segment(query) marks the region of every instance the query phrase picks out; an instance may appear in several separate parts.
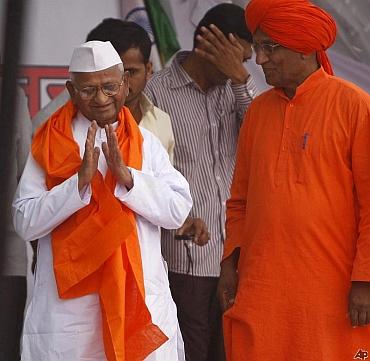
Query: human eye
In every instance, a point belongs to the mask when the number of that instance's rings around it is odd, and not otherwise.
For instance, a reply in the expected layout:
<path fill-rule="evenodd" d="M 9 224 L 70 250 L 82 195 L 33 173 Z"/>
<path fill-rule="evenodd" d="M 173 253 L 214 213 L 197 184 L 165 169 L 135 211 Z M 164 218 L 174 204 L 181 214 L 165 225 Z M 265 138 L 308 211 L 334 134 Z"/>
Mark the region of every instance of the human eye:
<path fill-rule="evenodd" d="M 128 73 L 130 77 L 136 76 L 134 75 L 137 73 L 137 69 L 131 68 L 125 68 L 125 69 Z"/>
<path fill-rule="evenodd" d="M 103 87 L 104 92 L 109 93 L 113 93 L 117 92 L 118 88 L 119 88 L 119 84 L 117 83 L 108 83 L 110 84 L 105 84 Z"/>
<path fill-rule="evenodd" d="M 272 53 L 274 46 L 274 44 L 268 43 L 264 43 L 260 44 L 261 47 L 265 53 Z"/>
<path fill-rule="evenodd" d="M 92 86 L 87 86 L 89 87 L 85 87 L 80 90 L 80 93 L 82 97 L 90 97 L 94 95 L 96 91 L 96 88 Z"/>

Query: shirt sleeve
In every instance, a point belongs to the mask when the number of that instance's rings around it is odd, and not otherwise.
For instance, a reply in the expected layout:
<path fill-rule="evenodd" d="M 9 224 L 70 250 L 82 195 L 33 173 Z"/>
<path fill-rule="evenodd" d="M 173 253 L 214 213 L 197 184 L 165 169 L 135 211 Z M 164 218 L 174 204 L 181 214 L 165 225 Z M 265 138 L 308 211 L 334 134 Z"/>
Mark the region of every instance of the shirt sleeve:
<path fill-rule="evenodd" d="M 352 145 L 352 171 L 359 208 L 359 217 L 358 234 L 356 254 L 353 265 L 352 276 L 352 281 L 370 281 L 370 191 L 370 113 L 370 102 L 368 101 L 366 106 L 359 113 L 357 117 L 355 113 L 352 113 L 351 116 L 357 118 L 357 126 L 355 130 Z"/>
<path fill-rule="evenodd" d="M 146 135 L 144 138 L 145 148 L 145 152 L 150 160 L 150 171 L 146 170 L 142 171 L 131 169 L 134 185 L 132 189 L 127 192 L 126 188 L 120 185 L 116 185 L 115 195 L 122 203 L 139 215 L 146 219 L 153 224 L 168 229 L 174 229 L 178 228 L 182 225 L 189 213 L 192 206 L 192 201 L 188 184 L 184 177 L 171 165 L 167 152 L 155 137 Z"/>
<path fill-rule="evenodd" d="M 254 80 L 252 76 L 250 75 L 247 80 L 246 84 L 231 84 L 231 88 L 235 97 L 237 116 L 241 123 L 244 118 L 245 112 L 254 98 L 257 96 L 257 88 Z"/>
<path fill-rule="evenodd" d="M 23 240 L 28 241 L 40 238 L 48 234 L 61 223 L 78 210 L 89 204 L 91 196 L 91 190 L 89 186 L 84 188 L 81 193 L 78 190 L 78 175 L 76 174 L 62 183 L 48 191 L 45 182 L 45 173 L 30 153 L 28 159 L 14 198 L 12 206 L 13 218 L 13 223 L 16 231 Z"/>
<path fill-rule="evenodd" d="M 246 144 L 247 138 L 247 120 L 245 120 L 240 131 L 238 143 L 236 162 L 231 189 L 231 195 L 226 205 L 226 238 L 224 244 L 224 248 L 223 259 L 224 259 L 230 256 L 236 248 L 241 248 L 243 239 L 245 218 L 247 210 L 248 177 L 248 165 Z"/>

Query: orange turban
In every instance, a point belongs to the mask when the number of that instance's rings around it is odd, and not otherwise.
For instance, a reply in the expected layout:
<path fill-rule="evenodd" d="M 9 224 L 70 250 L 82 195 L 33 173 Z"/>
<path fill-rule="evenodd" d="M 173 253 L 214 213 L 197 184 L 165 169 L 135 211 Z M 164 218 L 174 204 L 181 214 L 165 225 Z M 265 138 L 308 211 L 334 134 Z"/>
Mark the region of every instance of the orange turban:
<path fill-rule="evenodd" d="M 336 33 L 336 25 L 334 19 L 326 12 L 322 9 L 314 5 L 307 0 L 251 0 L 246 8 L 245 14 L 246 20 L 249 29 L 253 34 L 258 27 L 273 40 L 285 47 L 300 53 L 308 54 L 316 51 L 318 60 L 326 72 L 332 75 L 333 71 L 329 60 L 325 52 L 335 41 Z"/>

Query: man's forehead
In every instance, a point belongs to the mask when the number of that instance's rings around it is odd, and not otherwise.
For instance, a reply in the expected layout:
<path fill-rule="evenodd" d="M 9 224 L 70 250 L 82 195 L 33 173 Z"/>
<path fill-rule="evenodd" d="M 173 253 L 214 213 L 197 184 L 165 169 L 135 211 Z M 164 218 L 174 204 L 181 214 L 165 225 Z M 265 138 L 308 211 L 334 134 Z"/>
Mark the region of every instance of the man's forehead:
<path fill-rule="evenodd" d="M 144 64 L 144 57 L 139 47 L 132 47 L 130 48 L 124 52 L 120 53 L 120 56 L 123 62 L 125 67 L 126 67 L 128 63 L 140 63 Z"/>
<path fill-rule="evenodd" d="M 253 34 L 253 42 L 257 43 L 268 42 L 273 42 L 273 40 L 264 32 L 259 28 L 257 28 L 257 29 Z"/>

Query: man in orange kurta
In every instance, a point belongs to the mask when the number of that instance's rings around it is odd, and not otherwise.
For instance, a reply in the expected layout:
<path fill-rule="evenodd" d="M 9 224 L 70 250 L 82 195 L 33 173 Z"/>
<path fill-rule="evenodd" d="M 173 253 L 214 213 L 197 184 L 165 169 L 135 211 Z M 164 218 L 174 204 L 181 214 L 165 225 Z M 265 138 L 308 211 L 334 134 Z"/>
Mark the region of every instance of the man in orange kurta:
<path fill-rule="evenodd" d="M 227 206 L 227 237 L 218 292 L 224 311 L 224 329 L 228 361 L 258 361 L 262 360 L 285 361 L 335 361 L 366 360 L 370 355 L 370 236 L 370 96 L 354 85 L 333 75 L 325 50 L 334 42 L 336 30 L 334 21 L 328 14 L 304 0 L 252 0 L 246 9 L 246 18 L 248 26 L 254 34 L 254 45 L 257 63 L 262 66 L 267 82 L 274 87 L 257 98 L 248 110 L 239 138 L 237 159 L 230 199 Z"/>

